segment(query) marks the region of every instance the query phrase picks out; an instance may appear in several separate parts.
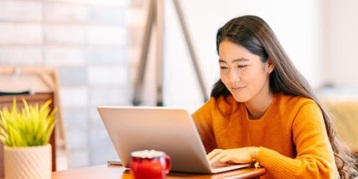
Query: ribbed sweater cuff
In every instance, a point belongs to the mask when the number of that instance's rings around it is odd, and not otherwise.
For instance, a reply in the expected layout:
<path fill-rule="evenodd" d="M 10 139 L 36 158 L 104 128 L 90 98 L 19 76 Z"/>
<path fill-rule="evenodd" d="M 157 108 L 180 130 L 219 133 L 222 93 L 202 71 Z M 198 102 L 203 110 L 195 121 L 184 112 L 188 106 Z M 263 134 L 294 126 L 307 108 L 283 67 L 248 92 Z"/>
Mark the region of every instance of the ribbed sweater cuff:
<path fill-rule="evenodd" d="M 280 174 L 281 179 L 282 178 L 290 178 L 294 177 L 289 173 L 294 173 L 299 172 L 300 165 L 299 162 L 295 161 L 294 160 L 279 154 L 279 153 L 273 150 L 262 147 L 261 146 L 258 154 L 257 159 L 261 166 L 266 168 L 266 169 L 272 173 Z"/>

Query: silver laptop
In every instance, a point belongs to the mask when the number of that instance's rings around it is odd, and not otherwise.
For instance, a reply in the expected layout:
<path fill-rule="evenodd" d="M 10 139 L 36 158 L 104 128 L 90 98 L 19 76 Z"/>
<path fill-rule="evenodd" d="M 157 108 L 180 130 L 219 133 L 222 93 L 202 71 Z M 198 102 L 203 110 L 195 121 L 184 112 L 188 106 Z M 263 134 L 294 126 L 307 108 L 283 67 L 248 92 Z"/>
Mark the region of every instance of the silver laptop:
<path fill-rule="evenodd" d="M 204 173 L 216 173 L 241 168 L 250 167 L 250 164 L 233 165 L 222 167 L 212 167 L 206 157 L 206 153 L 200 137 L 196 128 L 195 124 L 187 110 L 178 108 L 160 107 L 135 107 L 131 106 L 126 107 L 112 106 L 98 106 L 99 113 L 118 155 L 123 165 L 129 169 L 130 157 L 130 152 L 138 150 L 158 150 L 163 151 L 170 156 L 172 163 L 171 171 L 181 172 Z"/>

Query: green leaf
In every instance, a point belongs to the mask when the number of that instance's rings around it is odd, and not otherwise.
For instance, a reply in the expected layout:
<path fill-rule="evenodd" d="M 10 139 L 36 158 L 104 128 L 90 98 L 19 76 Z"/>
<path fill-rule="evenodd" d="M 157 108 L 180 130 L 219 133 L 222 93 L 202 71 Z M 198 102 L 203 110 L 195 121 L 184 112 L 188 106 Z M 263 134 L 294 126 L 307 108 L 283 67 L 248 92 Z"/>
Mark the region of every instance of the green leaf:
<path fill-rule="evenodd" d="M 22 99 L 24 106 L 22 109 L 17 108 L 16 104 L 16 100 L 14 97 L 13 104 L 11 110 L 6 107 L 0 110 L 0 140 L 7 146 L 13 147 L 36 146 L 43 145 L 47 144 L 55 126 L 56 118 L 55 118 L 57 110 L 55 107 L 52 111 L 50 106 L 53 100 L 47 100 L 43 105 L 35 104 L 29 105 L 26 100 Z"/>

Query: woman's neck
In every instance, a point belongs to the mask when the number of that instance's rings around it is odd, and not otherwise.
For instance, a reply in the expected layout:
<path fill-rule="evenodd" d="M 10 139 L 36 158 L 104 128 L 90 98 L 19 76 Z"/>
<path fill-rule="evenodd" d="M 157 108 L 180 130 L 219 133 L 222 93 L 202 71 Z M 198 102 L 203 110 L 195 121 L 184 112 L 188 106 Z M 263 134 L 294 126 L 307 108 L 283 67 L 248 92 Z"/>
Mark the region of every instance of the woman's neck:
<path fill-rule="evenodd" d="M 272 102 L 273 98 L 274 95 L 270 92 L 268 92 L 268 93 L 257 96 L 253 99 L 245 103 L 245 105 L 248 111 L 248 115 L 250 119 L 260 119 L 265 113 L 267 109 L 268 109 Z"/>

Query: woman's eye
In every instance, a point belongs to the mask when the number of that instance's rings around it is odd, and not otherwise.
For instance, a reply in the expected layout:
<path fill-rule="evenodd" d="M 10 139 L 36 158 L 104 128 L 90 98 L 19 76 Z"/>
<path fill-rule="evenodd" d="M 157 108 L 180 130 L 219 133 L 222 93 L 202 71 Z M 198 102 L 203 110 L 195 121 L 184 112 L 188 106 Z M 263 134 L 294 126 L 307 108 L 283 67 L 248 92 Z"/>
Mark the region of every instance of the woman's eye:
<path fill-rule="evenodd" d="M 247 67 L 247 65 L 239 65 L 236 67 L 241 68 Z"/>
<path fill-rule="evenodd" d="M 227 69 L 229 68 L 225 66 L 220 66 L 221 71 L 222 70 Z"/>

